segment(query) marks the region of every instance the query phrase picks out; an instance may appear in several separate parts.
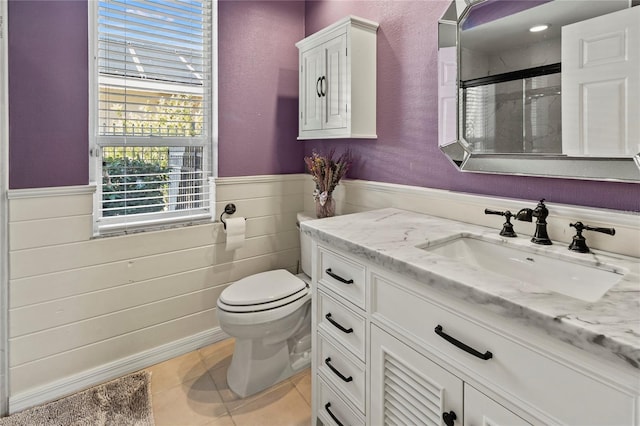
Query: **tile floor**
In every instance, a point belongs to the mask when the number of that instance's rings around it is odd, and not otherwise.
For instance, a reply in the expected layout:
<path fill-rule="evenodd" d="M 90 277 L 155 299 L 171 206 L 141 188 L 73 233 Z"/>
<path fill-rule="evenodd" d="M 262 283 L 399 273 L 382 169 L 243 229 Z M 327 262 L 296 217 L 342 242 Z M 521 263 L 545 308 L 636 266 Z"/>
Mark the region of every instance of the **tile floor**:
<path fill-rule="evenodd" d="M 306 369 L 293 377 L 255 395 L 242 399 L 236 396 L 227 386 L 226 373 L 233 351 L 234 339 L 228 339 L 147 368 L 152 373 L 151 384 L 153 409 L 156 426 L 257 426 L 261 425 L 270 426 L 309 425 L 311 420 L 311 384 L 310 369 Z"/>

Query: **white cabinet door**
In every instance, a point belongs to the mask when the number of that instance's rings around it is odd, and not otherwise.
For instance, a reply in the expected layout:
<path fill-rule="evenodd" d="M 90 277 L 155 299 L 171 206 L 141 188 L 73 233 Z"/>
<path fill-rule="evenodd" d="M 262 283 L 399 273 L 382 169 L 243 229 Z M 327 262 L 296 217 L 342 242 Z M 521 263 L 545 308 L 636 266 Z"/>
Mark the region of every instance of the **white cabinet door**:
<path fill-rule="evenodd" d="M 347 128 L 347 101 L 346 97 L 347 93 L 346 86 L 347 71 L 346 42 L 346 33 L 342 35 L 326 43 L 324 46 L 326 66 L 326 79 L 323 83 L 323 91 L 325 106 L 324 110 L 326 114 L 324 128 L 330 129 Z"/>
<path fill-rule="evenodd" d="M 512 426 L 531 425 L 509 410 L 467 384 L 464 384 L 464 407 L 465 411 L 464 420 L 464 426 Z"/>
<path fill-rule="evenodd" d="M 323 118 L 323 105 L 322 88 L 324 72 L 324 50 L 323 46 L 319 46 L 301 53 L 301 81 L 300 108 L 301 116 L 300 125 L 303 130 L 317 130 L 322 128 Z"/>
<path fill-rule="evenodd" d="M 396 424 L 415 425 L 443 425 L 443 414 L 455 419 L 453 424 L 459 425 L 463 424 L 463 382 L 457 377 L 442 368 L 392 336 L 372 325 L 371 330 L 371 400 L 370 425 Z"/>
<path fill-rule="evenodd" d="M 562 132 L 563 154 L 580 156 L 630 157 L 640 152 L 640 68 L 640 7 L 634 7 L 562 27 Z"/>

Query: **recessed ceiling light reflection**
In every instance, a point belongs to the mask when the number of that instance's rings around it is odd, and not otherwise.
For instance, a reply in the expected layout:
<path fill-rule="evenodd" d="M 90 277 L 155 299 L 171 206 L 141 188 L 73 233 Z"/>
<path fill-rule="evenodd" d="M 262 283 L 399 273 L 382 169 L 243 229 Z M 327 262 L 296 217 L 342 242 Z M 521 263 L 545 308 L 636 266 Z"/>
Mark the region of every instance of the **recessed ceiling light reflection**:
<path fill-rule="evenodd" d="M 542 25 L 536 25 L 530 28 L 529 31 L 532 32 L 540 32 L 545 30 L 549 28 L 550 25 L 544 24 L 540 24 Z"/>

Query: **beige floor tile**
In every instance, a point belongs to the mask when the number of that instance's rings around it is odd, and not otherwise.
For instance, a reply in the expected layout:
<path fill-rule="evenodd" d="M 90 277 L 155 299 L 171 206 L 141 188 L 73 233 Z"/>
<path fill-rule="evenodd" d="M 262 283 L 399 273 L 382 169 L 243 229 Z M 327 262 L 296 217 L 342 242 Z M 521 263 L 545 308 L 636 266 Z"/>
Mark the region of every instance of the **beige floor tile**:
<path fill-rule="evenodd" d="M 311 406 L 311 370 L 312 369 L 308 368 L 298 373 L 289 379 L 291 383 L 295 386 L 307 403 Z"/>
<path fill-rule="evenodd" d="M 208 424 L 217 425 L 229 425 L 228 412 L 210 376 L 206 373 L 201 376 L 171 388 L 152 395 L 153 412 L 156 426 L 196 426 Z"/>
<path fill-rule="evenodd" d="M 227 339 L 190 353 L 148 368 L 152 373 L 152 395 L 155 420 L 157 426 L 239 426 L 267 425 L 280 426 L 303 424 L 307 426 L 310 422 L 310 368 L 260 393 L 243 399 L 234 394 L 227 386 L 226 373 L 232 357 L 235 339 Z"/>
<path fill-rule="evenodd" d="M 226 339 L 200 349 L 198 351 L 203 360 L 208 360 L 209 365 L 214 365 L 232 356 L 234 348 L 235 339 L 231 338 Z"/>
<path fill-rule="evenodd" d="M 151 388 L 153 394 L 175 387 L 177 385 L 203 375 L 206 373 L 206 369 L 198 352 L 194 351 L 186 354 L 155 365 L 146 369 L 152 373 L 151 380 Z"/>
<path fill-rule="evenodd" d="M 302 396 L 291 383 L 285 381 L 285 384 L 260 396 L 249 403 L 231 411 L 231 416 L 235 424 L 239 426 L 249 425 L 256 426 L 294 426 L 301 425 L 308 426 L 311 421 L 311 415 L 309 406 Z"/>
<path fill-rule="evenodd" d="M 225 416 L 220 418 L 219 418 L 212 421 L 212 422 L 206 423 L 202 426 L 250 426 L 248 425 L 237 425 L 235 424 L 230 416 Z"/>
<path fill-rule="evenodd" d="M 283 386 L 293 387 L 293 384 L 286 380 L 274 385 L 273 386 L 258 393 L 245 398 L 241 398 L 237 395 L 229 388 L 226 375 L 230 360 L 229 358 L 228 362 L 218 363 L 216 368 L 208 369 L 209 373 L 213 379 L 218 390 L 225 404 L 230 412 L 250 403 L 260 398 L 266 394 L 275 390 Z"/>

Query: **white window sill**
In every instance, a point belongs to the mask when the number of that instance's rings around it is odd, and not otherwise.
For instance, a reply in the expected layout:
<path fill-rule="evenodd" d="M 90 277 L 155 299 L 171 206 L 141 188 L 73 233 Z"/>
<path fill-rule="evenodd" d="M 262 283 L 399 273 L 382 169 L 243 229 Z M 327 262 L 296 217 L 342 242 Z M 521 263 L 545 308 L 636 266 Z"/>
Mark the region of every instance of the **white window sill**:
<path fill-rule="evenodd" d="M 208 224 L 214 221 L 210 213 L 204 213 L 191 216 L 178 218 L 174 217 L 149 220 L 130 220 L 126 222 L 122 221 L 109 223 L 97 224 L 95 229 L 93 238 L 98 238 L 116 236 L 130 235 L 145 232 L 151 232 L 190 226 Z"/>

